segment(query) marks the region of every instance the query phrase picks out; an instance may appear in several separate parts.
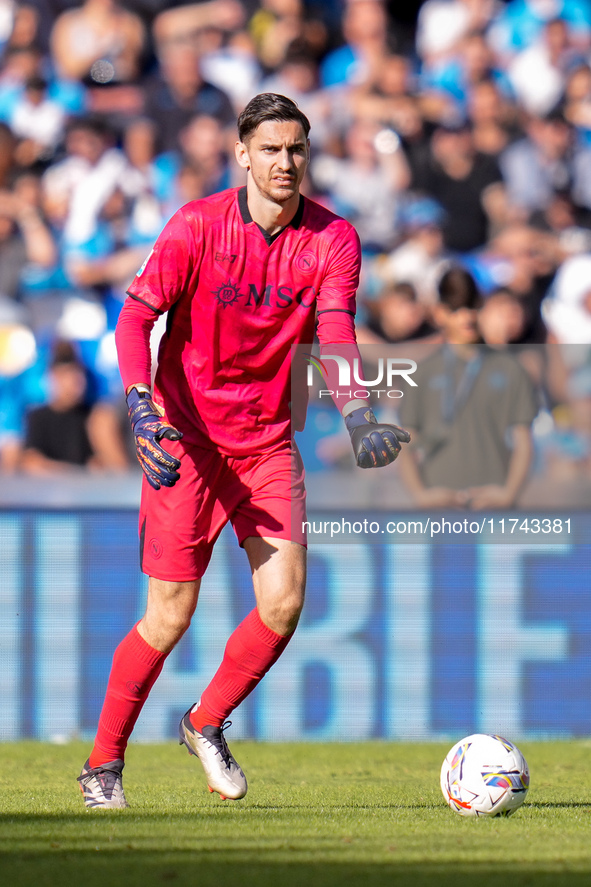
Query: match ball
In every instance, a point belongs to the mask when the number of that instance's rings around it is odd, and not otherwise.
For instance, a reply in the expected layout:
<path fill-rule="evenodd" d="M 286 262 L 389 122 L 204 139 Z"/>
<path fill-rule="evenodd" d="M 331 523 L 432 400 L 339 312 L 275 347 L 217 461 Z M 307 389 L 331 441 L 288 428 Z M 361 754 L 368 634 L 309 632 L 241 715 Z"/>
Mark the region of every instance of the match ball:
<path fill-rule="evenodd" d="M 450 808 L 460 815 L 469 817 L 488 816 L 509 816 L 524 802 L 529 786 L 529 769 L 523 755 L 513 743 L 497 735 L 487 734 L 473 734 L 459 741 L 451 749 L 442 764 L 440 782 L 443 795 Z"/>

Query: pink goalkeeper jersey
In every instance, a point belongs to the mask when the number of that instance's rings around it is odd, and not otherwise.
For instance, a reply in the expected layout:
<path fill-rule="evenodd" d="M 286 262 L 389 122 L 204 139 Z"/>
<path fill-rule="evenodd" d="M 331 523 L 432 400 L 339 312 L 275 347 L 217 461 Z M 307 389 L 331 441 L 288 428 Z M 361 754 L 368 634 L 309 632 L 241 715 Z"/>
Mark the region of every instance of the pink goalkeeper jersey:
<path fill-rule="evenodd" d="M 320 342 L 354 342 L 355 296 L 359 278 L 360 244 L 354 228 L 346 221 L 303 196 L 293 221 L 273 237 L 268 235 L 251 219 L 244 188 L 226 191 L 185 205 L 169 221 L 128 291 L 131 296 L 158 312 L 168 312 L 167 331 L 160 344 L 153 398 L 164 408 L 168 421 L 182 431 L 187 441 L 235 455 L 250 454 L 291 436 L 290 385 L 290 346 L 313 342 L 317 311 Z"/>

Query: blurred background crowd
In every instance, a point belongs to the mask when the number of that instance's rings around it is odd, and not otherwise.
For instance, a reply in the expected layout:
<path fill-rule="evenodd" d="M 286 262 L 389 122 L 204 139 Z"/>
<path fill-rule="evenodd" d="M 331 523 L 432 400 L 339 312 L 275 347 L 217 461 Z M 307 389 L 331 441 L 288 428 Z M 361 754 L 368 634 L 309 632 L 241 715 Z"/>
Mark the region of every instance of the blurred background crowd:
<path fill-rule="evenodd" d="M 166 221 L 183 203 L 244 182 L 233 157 L 236 115 L 254 94 L 272 90 L 292 97 L 311 120 L 312 160 L 304 192 L 353 222 L 362 240 L 363 266 L 358 315 L 359 342 L 379 346 L 441 338 L 437 312 L 442 275 L 458 267 L 475 288 L 476 298 L 448 302 L 457 324 L 446 339 L 516 346 L 524 356 L 539 350 L 554 355 L 534 362 L 541 395 L 537 432 L 558 472 L 589 475 L 591 444 L 591 4 L 586 0 L 425 0 L 401 4 L 384 0 L 217 0 L 183 5 L 157 0 L 25 0 L 0 0 L 0 470 L 45 475 L 86 471 L 137 471 L 128 433 L 113 334 L 126 289 Z"/>

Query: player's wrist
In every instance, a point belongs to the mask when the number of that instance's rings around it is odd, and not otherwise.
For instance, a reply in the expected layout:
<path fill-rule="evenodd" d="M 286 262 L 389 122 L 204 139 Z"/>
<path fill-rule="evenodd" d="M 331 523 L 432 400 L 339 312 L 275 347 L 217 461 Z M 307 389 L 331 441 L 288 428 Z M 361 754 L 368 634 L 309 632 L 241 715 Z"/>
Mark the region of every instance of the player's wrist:
<path fill-rule="evenodd" d="M 129 417 L 133 431 L 145 420 L 161 419 L 161 412 L 153 400 L 150 389 L 146 386 L 141 389 L 134 385 L 129 391 L 126 397 Z"/>
<path fill-rule="evenodd" d="M 140 396 L 145 397 L 152 398 L 152 391 L 150 386 L 144 383 L 134 383 L 127 388 L 126 393 L 126 397 L 130 397 L 129 396 L 134 389 Z"/>
<path fill-rule="evenodd" d="M 341 414 L 345 419 L 352 413 L 357 410 L 362 409 L 371 409 L 370 405 L 367 400 L 359 399 L 354 399 L 349 401 L 342 407 Z"/>

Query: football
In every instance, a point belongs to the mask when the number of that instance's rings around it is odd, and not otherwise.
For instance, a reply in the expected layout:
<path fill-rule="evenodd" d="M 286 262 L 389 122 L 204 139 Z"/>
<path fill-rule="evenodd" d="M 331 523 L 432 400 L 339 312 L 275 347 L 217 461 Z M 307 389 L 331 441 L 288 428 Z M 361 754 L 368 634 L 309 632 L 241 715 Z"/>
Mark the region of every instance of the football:
<path fill-rule="evenodd" d="M 442 765 L 440 779 L 441 789 L 446 802 L 452 810 L 463 816 L 509 816 L 524 802 L 529 786 L 529 769 L 523 755 L 513 743 L 497 735 L 487 734 L 473 734 L 459 741 L 451 748 Z"/>

